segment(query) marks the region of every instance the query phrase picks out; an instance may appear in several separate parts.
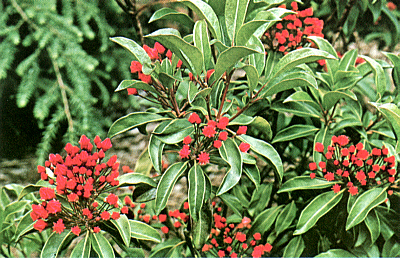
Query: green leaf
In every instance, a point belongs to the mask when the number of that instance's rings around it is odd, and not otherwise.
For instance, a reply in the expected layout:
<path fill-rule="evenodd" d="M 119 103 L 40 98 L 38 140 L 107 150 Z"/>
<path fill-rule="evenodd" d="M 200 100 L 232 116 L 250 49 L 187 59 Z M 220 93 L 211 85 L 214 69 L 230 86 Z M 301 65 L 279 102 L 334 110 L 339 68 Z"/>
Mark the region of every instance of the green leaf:
<path fill-rule="evenodd" d="M 171 29 L 160 29 L 150 34 L 145 36 L 146 37 L 150 38 L 159 42 L 165 47 L 169 49 L 173 53 L 180 59 L 181 59 L 184 65 L 189 68 L 189 69 L 195 76 L 200 75 L 203 67 L 203 56 L 200 50 L 196 47 L 188 43 L 176 34 L 180 34 L 178 32 L 174 33 Z"/>
<path fill-rule="evenodd" d="M 33 230 L 33 226 L 35 223 L 30 216 L 30 213 L 32 212 L 29 212 L 25 214 L 19 222 L 16 228 L 15 233 L 15 242 L 18 242 L 22 236 Z"/>
<path fill-rule="evenodd" d="M 170 195 L 175 185 L 178 180 L 183 174 L 187 168 L 187 162 L 177 162 L 179 163 L 175 163 L 168 168 L 162 176 L 158 184 L 155 202 L 155 213 L 158 215 L 165 208 Z"/>
<path fill-rule="evenodd" d="M 383 95 L 386 90 L 386 78 L 385 73 L 381 65 L 376 61 L 368 56 L 360 55 L 369 65 L 372 69 L 374 74 L 375 83 L 377 91 L 377 94 L 380 94 L 380 96 L 384 96 Z"/>
<path fill-rule="evenodd" d="M 188 177 L 189 185 L 188 194 L 188 198 L 189 208 L 190 214 L 194 221 L 198 220 L 201 209 L 205 200 L 206 185 L 206 181 L 203 170 L 201 168 L 196 162 L 195 165 L 189 170 Z"/>
<path fill-rule="evenodd" d="M 325 179 L 321 179 L 317 178 L 311 179 L 310 176 L 299 176 L 292 178 L 285 182 L 278 191 L 278 193 L 295 191 L 296 190 L 303 190 L 318 189 L 322 189 L 330 187 L 337 183 L 338 182 L 332 181 L 326 181 Z"/>
<path fill-rule="evenodd" d="M 126 215 L 121 215 L 119 219 L 117 220 L 111 220 L 111 223 L 115 226 L 119 233 L 126 246 L 129 247 L 131 236 L 131 230 L 130 223 Z"/>
<path fill-rule="evenodd" d="M 275 103 L 273 103 L 271 109 L 275 110 L 282 113 L 288 112 L 301 117 L 311 117 L 320 118 L 321 114 L 312 106 L 307 104 L 308 103 L 288 102 L 285 103 L 279 102 Z"/>
<path fill-rule="evenodd" d="M 299 125 L 295 125 L 285 128 L 285 129 L 278 132 L 272 142 L 272 143 L 288 141 L 304 137 L 311 135 L 315 135 L 318 130 L 319 132 L 319 129 L 314 127 L 313 125 L 305 125 L 297 124 Z"/>
<path fill-rule="evenodd" d="M 368 213 L 367 217 L 365 219 L 365 223 L 370 233 L 371 238 L 371 242 L 372 244 L 375 243 L 378 238 L 380 234 L 381 229 L 380 226 L 380 221 L 378 216 L 377 215 L 375 210 L 371 211 L 373 212 Z"/>
<path fill-rule="evenodd" d="M 162 154 L 164 149 L 165 143 L 159 140 L 157 136 L 152 134 L 150 137 L 148 149 L 149 155 L 150 158 L 154 168 L 159 174 L 161 174 L 162 168 Z"/>
<path fill-rule="evenodd" d="M 242 217 L 243 210 L 243 206 L 241 201 L 234 195 L 226 193 L 223 194 L 219 196 L 223 202 L 225 204 L 236 214 L 241 217 Z"/>
<path fill-rule="evenodd" d="M 151 60 L 150 58 L 144 49 L 138 44 L 134 41 L 130 39 L 123 37 L 112 37 L 114 38 L 110 38 L 110 40 L 120 45 L 128 50 L 134 55 L 135 59 L 139 61 L 142 65 L 142 69 L 143 73 L 149 75 L 152 71 L 151 64 Z"/>
<path fill-rule="evenodd" d="M 157 135 L 158 139 L 164 143 L 169 144 L 176 144 L 182 142 L 185 137 L 193 133 L 194 129 L 193 125 L 190 125 L 185 128 L 181 129 L 180 130 L 170 134 Z"/>
<path fill-rule="evenodd" d="M 320 50 L 312 48 L 303 48 L 293 51 L 289 52 L 288 54 L 281 58 L 279 62 L 274 66 L 272 73 L 274 77 L 299 65 L 305 63 L 313 62 L 322 59 L 335 59 L 335 57 L 327 52 Z"/>
<path fill-rule="evenodd" d="M 194 11 L 197 15 L 199 19 L 200 20 L 201 20 L 205 19 L 208 25 L 209 25 L 209 29 L 214 38 L 219 40 L 222 41 L 222 36 L 220 28 L 220 24 L 217 16 L 212 8 L 207 3 L 200 0 L 182 0 L 184 1 L 179 1 L 184 4 Z"/>
<path fill-rule="evenodd" d="M 383 114 L 386 120 L 386 121 L 390 123 L 396 135 L 396 139 L 400 139 L 400 110 L 395 104 L 389 103 L 385 103 L 387 104 L 384 104 L 377 106 L 378 110 Z"/>
<path fill-rule="evenodd" d="M 8 221 L 9 218 L 16 213 L 17 213 L 25 209 L 29 202 L 27 201 L 16 201 L 7 205 L 4 210 L 4 214 L 3 218 L 0 219 L 3 223 Z"/>
<path fill-rule="evenodd" d="M 91 240 L 90 235 L 91 234 L 87 233 L 84 238 L 80 240 L 78 244 L 75 246 L 70 255 L 71 258 L 88 258 L 90 257 L 91 247 Z"/>
<path fill-rule="evenodd" d="M 155 242 L 160 244 L 161 240 L 161 237 L 158 231 L 146 223 L 134 220 L 129 220 L 130 227 L 131 231 L 131 237 L 137 239 Z"/>
<path fill-rule="evenodd" d="M 198 220 L 193 222 L 193 226 L 192 235 L 194 244 L 196 248 L 196 249 L 200 249 L 203 247 L 207 240 L 210 234 L 212 226 L 212 213 L 210 208 L 209 205 L 203 205 L 203 206 L 199 215 L 199 219 Z"/>
<path fill-rule="evenodd" d="M 203 70 L 206 71 L 213 68 L 214 67 L 212 54 L 210 44 L 208 33 L 207 24 L 204 20 L 199 20 L 201 21 L 197 21 L 195 25 L 193 30 L 194 42 L 194 46 L 198 48 L 201 52 L 203 57 L 203 62 L 204 66 Z"/>
<path fill-rule="evenodd" d="M 149 256 L 150 257 L 166 257 L 166 256 L 170 249 L 180 242 L 180 239 L 174 238 L 169 238 L 153 247 Z"/>
<path fill-rule="evenodd" d="M 383 246 L 382 252 L 382 256 L 380 257 L 398 257 L 400 254 L 400 243 L 398 239 L 398 236 L 394 235 L 393 236 L 386 240 Z"/>
<path fill-rule="evenodd" d="M 115 91 L 116 92 L 124 90 L 128 88 L 135 88 L 138 90 L 143 90 L 155 93 L 155 94 L 159 95 L 159 92 L 154 89 L 153 87 L 148 84 L 141 81 L 135 80 L 123 80 L 119 85 Z"/>
<path fill-rule="evenodd" d="M 303 71 L 298 71 L 294 70 L 296 71 L 291 71 L 280 75 L 269 81 L 265 87 L 260 93 L 260 97 L 264 97 L 271 96 L 274 94 L 290 89 L 304 86 L 318 88 L 316 80 L 313 75 L 312 75 L 307 72 Z"/>
<path fill-rule="evenodd" d="M 192 28 L 194 23 L 193 19 L 191 18 L 187 15 L 185 13 L 179 12 L 173 9 L 165 7 L 165 8 L 160 9 L 153 13 L 151 17 L 148 22 L 149 23 L 159 20 L 168 20 L 175 21 L 190 28 Z"/>
<path fill-rule="evenodd" d="M 249 231 L 248 235 L 252 235 L 257 232 L 261 233 L 262 234 L 270 229 L 279 213 L 282 207 L 280 206 L 276 206 L 265 210 L 257 215 Z"/>
<path fill-rule="evenodd" d="M 112 247 L 109 241 L 100 233 L 90 233 L 91 242 L 93 249 L 97 254 L 100 258 L 108 258 L 115 257 L 115 255 Z"/>
<path fill-rule="evenodd" d="M 343 98 L 352 100 L 357 101 L 357 98 L 355 94 L 350 91 L 345 92 L 335 91 L 330 91 L 323 95 L 323 105 L 325 110 L 328 110 L 336 104 L 339 100 Z"/>
<path fill-rule="evenodd" d="M 276 234 L 278 235 L 290 227 L 291 223 L 292 223 L 296 216 L 297 209 L 294 201 L 293 200 L 290 204 L 286 205 L 286 207 L 281 211 L 276 220 L 275 225 Z"/>
<path fill-rule="evenodd" d="M 108 137 L 111 138 L 117 135 L 133 129 L 143 125 L 145 125 L 152 122 L 157 122 L 165 120 L 169 120 L 171 118 L 161 116 L 161 115 L 156 114 L 147 112 L 135 112 L 130 114 L 129 114 L 120 118 L 113 123 L 110 128 L 108 133 Z"/>
<path fill-rule="evenodd" d="M 142 174 L 136 173 L 129 173 L 121 175 L 116 179 L 118 180 L 120 184 L 119 187 L 135 185 L 140 184 L 146 184 L 150 186 L 155 187 L 157 186 L 156 182 L 151 178 Z"/>
<path fill-rule="evenodd" d="M 217 191 L 216 196 L 221 195 L 225 193 L 235 186 L 239 181 L 242 174 L 242 169 L 243 161 L 238 147 L 234 140 L 230 138 L 226 139 L 228 140 L 222 142 L 222 146 L 219 149 L 220 156 L 230 165 L 230 167 L 225 176 L 220 186 Z"/>
<path fill-rule="evenodd" d="M 248 6 L 249 4 L 249 0 L 231 0 L 226 2 L 225 7 L 225 22 L 227 30 L 228 36 L 231 42 L 233 42 L 236 40 L 236 36 L 238 32 L 240 27 L 243 25 L 247 11 Z"/>
<path fill-rule="evenodd" d="M 67 241 L 71 232 L 70 230 L 65 230 L 60 234 L 53 232 L 47 240 L 41 252 L 40 257 L 46 258 L 57 257 L 58 254 L 62 247 Z"/>
<path fill-rule="evenodd" d="M 346 221 L 346 230 L 348 230 L 360 223 L 365 219 L 370 211 L 374 208 L 380 204 L 384 202 L 387 197 L 387 191 L 386 193 L 387 188 L 373 188 L 361 194 L 357 199 L 352 206 Z"/>
<path fill-rule="evenodd" d="M 317 46 L 319 49 L 327 52 L 331 55 L 337 59 L 330 59 L 326 60 L 326 63 L 328 71 L 332 79 L 333 77 L 333 76 L 336 72 L 339 66 L 339 61 L 337 60 L 338 58 L 336 51 L 333 47 L 327 40 L 320 37 L 313 36 L 309 36 L 308 39 L 312 40 Z"/>
<path fill-rule="evenodd" d="M 289 242 L 285 248 L 283 255 L 283 257 L 300 257 L 303 252 L 305 248 L 305 244 L 303 238 L 300 236 L 296 236 L 298 237 L 295 237 Z"/>
<path fill-rule="evenodd" d="M 221 53 L 218 57 L 215 67 L 215 71 L 214 75 L 216 80 L 218 80 L 223 74 L 225 72 L 229 73 L 230 68 L 234 66 L 241 59 L 246 56 L 258 52 L 254 50 L 247 47 L 239 46 L 235 46 L 229 48 Z"/>
<path fill-rule="evenodd" d="M 243 169 L 243 171 L 255 185 L 257 190 L 258 186 L 259 187 L 261 179 L 260 173 L 258 167 L 255 165 L 244 164 Z M 245 160 L 244 161 L 245 163 Z"/>
<path fill-rule="evenodd" d="M 247 135 L 239 135 L 241 136 L 237 136 L 239 140 L 249 143 L 251 147 L 251 150 L 264 157 L 272 165 L 275 171 L 275 175 L 278 183 L 281 183 L 283 176 L 283 166 L 282 161 L 277 151 L 269 144 L 261 140 L 252 137 Z"/>
<path fill-rule="evenodd" d="M 352 49 L 344 54 L 340 61 L 339 67 L 338 70 L 345 71 L 350 71 L 353 66 L 355 66 L 356 58 L 357 60 L 358 53 L 357 49 Z"/>
<path fill-rule="evenodd" d="M 259 76 L 257 69 L 254 66 L 250 65 L 247 65 L 242 67 L 242 68 L 246 73 L 246 78 L 247 78 L 250 95 L 251 95 L 253 91 L 254 91 L 258 84 Z"/>
<path fill-rule="evenodd" d="M 273 184 L 262 184 L 254 191 L 253 191 L 251 199 L 248 210 L 247 210 L 250 216 L 255 216 L 253 215 L 258 214 L 262 211 L 267 207 L 270 200 L 273 186 Z"/>
<path fill-rule="evenodd" d="M 337 205 L 342 198 L 345 188 L 338 193 L 334 193 L 333 191 L 326 192 L 315 197 L 303 210 L 301 214 L 297 225 L 296 230 L 293 234 L 298 235 L 302 234 L 308 231 L 312 227 L 316 224 L 319 219 Z"/>
<path fill-rule="evenodd" d="M 33 192 L 36 192 L 42 187 L 44 186 L 30 184 L 30 185 L 25 186 L 21 192 L 20 193 L 18 197 L 18 201 L 19 201 L 24 197 L 29 194 Z"/>
<path fill-rule="evenodd" d="M 392 53 L 383 52 L 384 55 L 392 62 L 393 66 L 392 77 L 397 90 L 397 93 L 400 87 L 400 58 L 399 56 Z"/>
<path fill-rule="evenodd" d="M 355 255 L 345 250 L 341 249 L 331 249 L 327 251 L 319 254 L 316 256 L 314 257 L 355 257 Z"/>
<path fill-rule="evenodd" d="M 240 46 L 245 46 L 251 37 L 259 28 L 263 28 L 264 31 L 268 29 L 270 27 L 275 24 L 276 21 L 279 21 L 279 19 L 274 19 L 276 20 L 253 20 L 246 23 L 242 25 L 241 26 L 237 32 L 235 40 L 235 45 Z"/>
<path fill-rule="evenodd" d="M 170 134 L 178 132 L 185 129 L 190 126 L 193 127 L 193 125 L 186 119 L 174 119 L 172 120 L 163 122 L 163 124 L 159 126 L 154 129 L 153 134 L 154 134 L 160 137 L 160 135 L 165 134 Z"/>

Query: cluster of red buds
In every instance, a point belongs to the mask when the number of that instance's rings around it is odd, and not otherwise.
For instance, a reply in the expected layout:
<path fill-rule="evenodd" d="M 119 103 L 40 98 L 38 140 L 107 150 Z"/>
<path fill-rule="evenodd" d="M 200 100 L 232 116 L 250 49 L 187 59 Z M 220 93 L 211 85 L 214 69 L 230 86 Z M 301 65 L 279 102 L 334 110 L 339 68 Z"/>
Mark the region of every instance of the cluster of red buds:
<path fill-rule="evenodd" d="M 267 45 L 270 50 L 282 52 L 286 54 L 290 51 L 301 48 L 309 43 L 308 36 L 324 37 L 322 31 L 324 24 L 323 20 L 313 17 L 313 9 L 309 8 L 300 11 L 298 8 L 297 2 L 292 2 L 291 5 L 292 10 L 297 13 L 285 16 L 282 21 L 277 23 L 266 31 L 262 40 Z M 286 8 L 286 5 L 281 5 L 280 8 Z"/>
<path fill-rule="evenodd" d="M 183 140 L 183 146 L 179 153 L 180 159 L 197 159 L 200 165 L 204 165 L 209 163 L 210 157 L 210 153 L 221 147 L 223 141 L 227 140 L 228 136 L 228 132 L 226 130 L 229 123 L 229 118 L 224 116 L 220 117 L 217 121 L 212 120 L 208 120 L 206 124 L 202 124 L 202 120 L 197 113 L 194 112 L 189 115 L 188 121 L 193 124 L 195 129 L 194 134 L 194 139 L 190 136 L 186 136 Z M 242 142 L 239 146 L 240 151 L 247 152 L 250 148 L 250 144 Z M 238 130 L 236 131 L 236 135 L 246 134 L 247 126 L 239 126 Z"/>
<path fill-rule="evenodd" d="M 51 187 L 41 187 L 39 191 L 41 203 L 32 205 L 32 211 L 30 215 L 33 221 L 36 221 L 34 228 L 40 232 L 49 227 L 53 226 L 53 231 L 60 234 L 66 229 L 70 229 L 77 236 L 89 229 L 95 233 L 100 232 L 99 223 L 112 219 L 117 220 L 120 216 L 118 196 L 112 193 L 106 194 L 113 188 L 119 185 L 117 178 L 119 175 L 119 165 L 116 155 L 112 156 L 108 161 L 104 162 L 105 152 L 113 146 L 109 138 L 102 141 L 97 135 L 94 140 L 95 146 L 92 145 L 90 139 L 82 135 L 79 142 L 80 147 L 68 143 L 64 148 L 67 154 L 65 158 L 58 154 L 49 154 L 49 160 L 45 161 L 45 166 L 38 166 L 38 171 L 41 175 L 42 180 L 48 181 Z M 105 198 L 99 198 L 102 193 Z"/>
<path fill-rule="evenodd" d="M 163 46 L 158 42 L 156 42 L 153 48 L 148 47 L 150 46 L 144 45 L 143 48 L 146 52 L 152 61 L 157 61 L 157 60 L 161 62 L 163 58 L 167 57 L 171 62 L 172 58 L 172 53 L 169 49 L 166 53 L 166 50 L 164 46 Z M 138 79 L 145 83 L 150 84 L 152 83 L 152 80 L 151 75 L 147 75 L 142 72 L 142 65 L 140 62 L 136 61 L 132 61 L 131 64 L 130 69 L 131 73 L 135 74 L 136 72 L 138 75 Z M 130 95 L 136 95 L 137 93 L 137 89 L 133 88 L 127 88 L 129 96 Z M 182 66 L 182 62 L 180 59 L 177 64 L 177 68 L 180 68 Z"/>
<path fill-rule="evenodd" d="M 370 189 L 379 185 L 387 185 L 391 186 L 395 184 L 397 171 L 396 170 L 396 161 L 395 156 L 389 156 L 389 150 L 384 146 L 381 148 L 373 148 L 371 152 L 368 152 L 361 143 L 347 147 L 349 143 L 348 137 L 344 135 L 333 136 L 331 145 L 327 147 L 326 153 L 322 143 L 315 143 L 315 151 L 323 154 L 327 161 L 321 161 L 317 164 L 313 162 L 309 164 L 309 169 L 313 172 L 309 175 L 312 179 L 316 177 L 316 171 L 322 172 L 324 178 L 328 181 L 338 181 L 331 189 L 336 193 L 340 191 L 342 186 L 347 187 L 350 194 L 355 195 L 359 193 L 359 188 L 364 189 Z M 388 194 L 391 195 L 394 191 L 389 189 Z"/>
<path fill-rule="evenodd" d="M 222 211 L 222 208 L 218 206 L 214 201 L 212 204 L 215 209 L 213 214 L 214 222 L 209 239 L 202 249 L 202 252 L 206 253 L 207 252 L 218 255 L 218 257 L 234 257 L 249 256 L 250 253 L 252 257 L 264 257 L 266 253 L 270 253 L 272 249 L 272 245 L 268 243 L 262 245 L 262 234 L 257 232 L 251 235 L 248 234 L 249 230 L 251 227 L 251 219 L 245 216 L 240 223 L 231 223 L 227 224 L 226 218 L 221 215 Z"/>

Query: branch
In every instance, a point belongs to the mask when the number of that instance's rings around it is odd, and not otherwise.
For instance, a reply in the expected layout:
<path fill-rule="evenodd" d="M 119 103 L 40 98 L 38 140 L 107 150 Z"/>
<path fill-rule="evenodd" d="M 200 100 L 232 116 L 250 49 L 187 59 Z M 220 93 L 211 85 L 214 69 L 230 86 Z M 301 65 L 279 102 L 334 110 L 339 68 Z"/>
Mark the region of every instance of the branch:
<path fill-rule="evenodd" d="M 53 66 L 57 79 L 58 84 L 60 88 L 61 93 L 64 107 L 64 112 L 67 118 L 68 124 L 68 130 L 69 132 L 73 132 L 73 120 L 70 112 L 69 105 L 66 92 L 66 87 L 63 81 L 62 76 L 60 72 L 59 67 L 56 60 L 54 58 L 50 49 L 48 47 L 47 50 L 49 53 L 50 58 L 52 62 Z"/>

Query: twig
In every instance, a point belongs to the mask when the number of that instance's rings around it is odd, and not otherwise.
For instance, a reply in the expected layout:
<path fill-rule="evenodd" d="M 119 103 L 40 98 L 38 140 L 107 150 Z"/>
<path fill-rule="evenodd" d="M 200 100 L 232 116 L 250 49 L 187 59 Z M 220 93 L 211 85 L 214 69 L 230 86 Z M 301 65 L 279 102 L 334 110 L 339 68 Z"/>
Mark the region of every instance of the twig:
<path fill-rule="evenodd" d="M 57 79 L 58 84 L 60 88 L 61 93 L 64 107 L 64 112 L 66 115 L 68 123 L 68 130 L 69 132 L 73 132 L 73 120 L 70 112 L 67 95 L 66 92 L 66 87 L 63 81 L 62 76 L 60 72 L 59 67 L 56 60 L 54 58 L 50 49 L 48 47 L 47 50 L 49 53 L 50 58 L 52 62 L 53 66 Z"/>

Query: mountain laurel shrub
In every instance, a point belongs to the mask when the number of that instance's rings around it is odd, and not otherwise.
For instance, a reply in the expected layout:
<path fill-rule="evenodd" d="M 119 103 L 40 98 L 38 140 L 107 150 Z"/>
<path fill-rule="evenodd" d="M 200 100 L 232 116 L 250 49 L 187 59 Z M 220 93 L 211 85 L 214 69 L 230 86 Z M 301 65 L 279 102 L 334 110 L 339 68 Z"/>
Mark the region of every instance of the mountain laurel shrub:
<path fill-rule="evenodd" d="M 313 16 L 313 9 L 298 2 L 249 0 L 219 1 L 181 0 L 179 8 L 184 6 L 194 13 L 193 17 L 169 7 L 157 10 L 149 20 L 176 20 L 193 29 L 187 36 L 173 28 L 162 28 L 144 36 L 151 43 L 143 44 L 122 36 L 113 37 L 109 40 L 131 53 L 131 60 L 124 65 L 130 69 L 132 78 L 122 80 L 115 91 L 136 100 L 145 99 L 150 106 L 147 110 L 134 111 L 115 120 L 107 131 L 109 139 L 137 128 L 141 134 L 150 134 L 148 144 L 140 157 L 135 171 L 124 165 L 120 174 L 116 155 L 106 159 L 105 154 L 112 146 L 110 139 L 102 140 L 97 135 L 92 142 L 83 134 L 77 147 L 69 143 L 64 147 L 67 155 L 53 154 L 37 168 L 42 180 L 26 187 L 7 186 L 2 188 L 2 212 L 9 215 L 3 218 L 1 236 L 7 244 L 2 249 L 6 256 L 11 254 L 6 248 L 15 242 L 22 255 L 27 254 L 21 241 L 28 241 L 36 234 L 42 238 L 34 244 L 43 257 L 51 256 L 112 257 L 118 256 L 151 257 L 297 257 L 304 256 L 327 257 L 392 257 L 400 255 L 398 154 L 400 150 L 400 110 L 398 106 L 399 56 L 385 51 L 386 60 L 376 60 L 352 50 L 339 54 L 324 36 L 322 20 Z M 184 200 L 173 208 L 170 200 L 177 184 L 186 184 Z M 14 195 L 17 200 L 11 203 L 9 195 Z M 150 131 L 148 124 L 156 124 Z"/>

